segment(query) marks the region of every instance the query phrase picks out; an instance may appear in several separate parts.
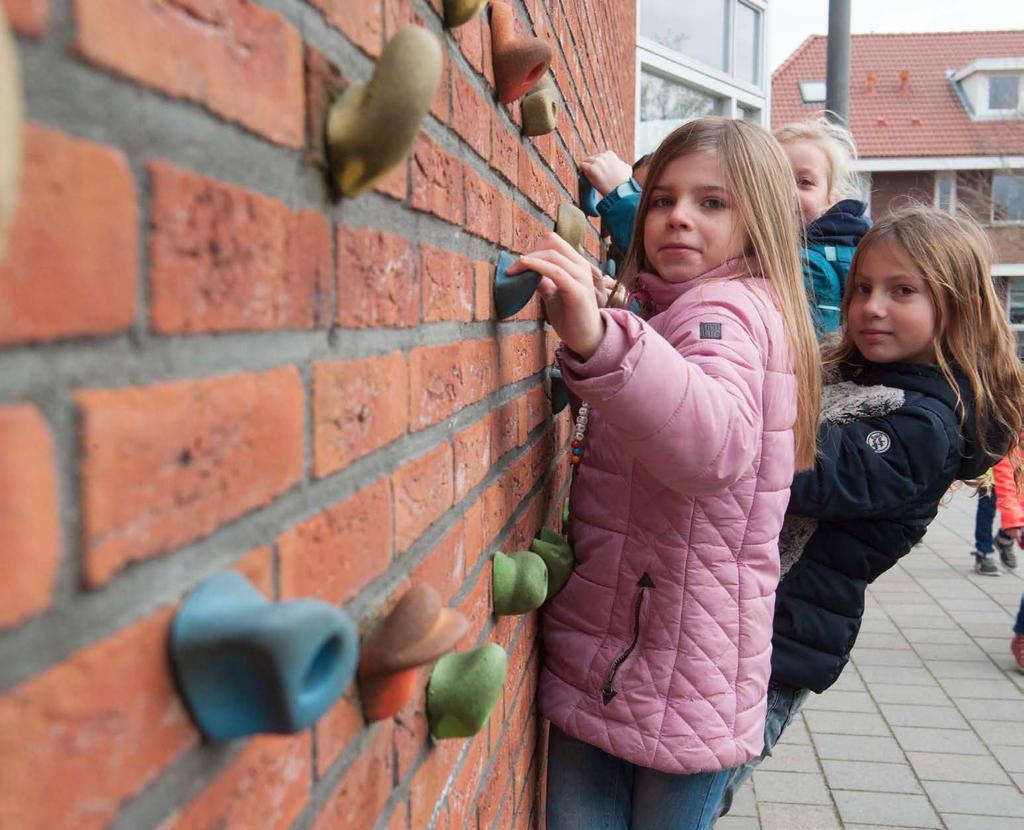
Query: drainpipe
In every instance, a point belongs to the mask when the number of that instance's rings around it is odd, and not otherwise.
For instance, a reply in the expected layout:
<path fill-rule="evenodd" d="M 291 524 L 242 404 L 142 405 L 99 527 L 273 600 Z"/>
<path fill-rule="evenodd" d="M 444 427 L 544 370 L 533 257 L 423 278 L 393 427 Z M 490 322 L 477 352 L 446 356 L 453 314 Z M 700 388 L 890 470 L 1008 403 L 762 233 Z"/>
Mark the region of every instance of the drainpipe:
<path fill-rule="evenodd" d="M 846 127 L 849 123 L 850 45 L 850 27 L 851 7 L 850 0 L 829 0 L 827 52 L 826 101 L 827 119 Z"/>

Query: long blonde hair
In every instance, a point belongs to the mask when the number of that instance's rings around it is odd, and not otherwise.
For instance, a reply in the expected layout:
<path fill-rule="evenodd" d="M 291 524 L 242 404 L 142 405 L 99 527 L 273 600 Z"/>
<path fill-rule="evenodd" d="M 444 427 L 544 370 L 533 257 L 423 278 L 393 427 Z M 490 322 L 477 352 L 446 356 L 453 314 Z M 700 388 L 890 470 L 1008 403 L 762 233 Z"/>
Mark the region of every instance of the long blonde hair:
<path fill-rule="evenodd" d="M 814 465 L 821 392 L 820 354 L 809 313 L 798 250 L 801 230 L 797 194 L 788 161 L 777 142 L 763 129 L 738 119 L 702 118 L 679 127 L 664 140 L 652 158 L 636 216 L 633 237 L 623 265 L 621 281 L 627 292 L 641 270 L 653 270 L 645 253 L 645 225 L 654 185 L 660 180 L 667 165 L 678 158 L 700 152 L 714 151 L 744 236 L 748 272 L 760 272 L 774 287 L 793 355 L 797 386 L 797 416 L 794 428 L 796 469 L 807 469 Z"/>
<path fill-rule="evenodd" d="M 1002 455 L 1003 447 L 990 443 L 994 431 L 1001 433 L 1010 441 L 1010 450 L 1018 448 L 1024 424 L 1024 370 L 1016 354 L 1016 344 L 991 277 L 991 246 L 986 234 L 973 219 L 919 204 L 896 211 L 874 225 L 857 246 L 840 308 L 844 324 L 855 289 L 856 274 L 865 254 L 882 241 L 898 244 L 921 272 L 935 310 L 934 350 L 940 370 L 957 397 L 958 414 L 962 422 L 967 413 L 953 372 L 954 366 L 967 378 L 974 400 L 977 443 L 982 452 L 992 457 L 993 463 Z M 839 342 L 825 354 L 825 370 L 833 370 L 841 362 L 862 359 L 845 324 Z M 1024 471 L 1024 460 L 1018 452 L 1010 453 L 1019 487 Z"/>
<path fill-rule="evenodd" d="M 837 201 L 843 199 L 859 199 L 861 195 L 861 185 L 860 178 L 853 169 L 853 162 L 857 157 L 856 145 L 850 131 L 841 125 L 830 122 L 822 117 L 805 121 L 787 123 L 773 130 L 772 134 L 781 145 L 798 141 L 808 141 L 819 147 L 825 155 L 829 168 L 827 185 L 829 201 Z"/>

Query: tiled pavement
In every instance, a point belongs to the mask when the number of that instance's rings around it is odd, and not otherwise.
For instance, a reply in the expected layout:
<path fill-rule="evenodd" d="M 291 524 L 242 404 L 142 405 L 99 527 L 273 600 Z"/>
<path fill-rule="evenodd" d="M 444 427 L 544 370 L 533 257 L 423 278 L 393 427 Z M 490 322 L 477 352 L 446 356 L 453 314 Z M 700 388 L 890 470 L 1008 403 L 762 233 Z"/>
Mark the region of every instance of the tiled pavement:
<path fill-rule="evenodd" d="M 839 681 L 822 696 L 812 695 L 803 712 L 784 735 L 773 756 L 762 765 L 738 797 L 730 814 L 715 824 L 716 830 L 876 830 L 880 828 L 945 828 L 949 830 L 1024 830 L 1024 674 L 1017 672 L 1009 647 L 1011 628 L 1024 587 L 1024 556 L 1018 574 L 1005 573 L 999 578 L 976 576 L 971 557 L 975 501 L 963 490 L 953 495 L 931 526 L 924 541 L 869 589 L 865 619 L 853 656 Z"/>

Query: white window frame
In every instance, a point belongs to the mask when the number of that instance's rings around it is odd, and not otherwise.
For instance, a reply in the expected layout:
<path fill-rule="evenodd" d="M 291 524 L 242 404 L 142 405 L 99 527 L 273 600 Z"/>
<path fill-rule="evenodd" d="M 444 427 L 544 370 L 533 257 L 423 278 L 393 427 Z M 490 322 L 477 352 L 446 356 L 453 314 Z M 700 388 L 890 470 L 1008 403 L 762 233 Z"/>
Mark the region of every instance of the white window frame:
<path fill-rule="evenodd" d="M 698 91 L 721 99 L 721 115 L 732 118 L 743 118 L 742 108 L 758 111 L 760 125 L 767 128 L 769 121 L 768 85 L 770 80 L 767 66 L 768 14 L 768 0 L 732 0 L 725 4 L 725 36 L 728 47 L 726 53 L 729 70 L 723 71 L 640 35 L 640 5 L 644 0 L 637 0 L 636 31 L 635 103 L 636 127 L 640 125 L 640 103 L 642 74 L 645 69 Z M 735 57 L 735 17 L 734 10 L 736 2 L 740 2 L 758 12 L 759 18 L 757 52 L 759 60 L 758 84 L 751 84 L 731 75 Z M 634 145 L 634 156 L 640 149 Z"/>
<path fill-rule="evenodd" d="M 1024 281 L 1024 263 L 997 264 L 992 267 L 992 276 L 994 280 L 998 279 L 1002 282 L 1005 292 L 1002 298 L 1004 311 L 1010 329 L 1018 343 L 1018 353 L 1024 346 L 1023 340 L 1024 336 L 1024 323 L 1010 323 L 1010 286 L 1012 281 L 1017 280 Z"/>
<path fill-rule="evenodd" d="M 1022 82 L 1022 75 L 1014 73 L 1002 73 L 998 74 L 985 74 L 985 92 L 984 107 L 979 107 L 979 114 L 987 115 L 1006 116 L 1011 116 L 1020 114 L 1021 110 Z M 999 77 L 1004 77 L 1015 78 L 1017 85 L 1017 106 L 1010 108 L 993 108 L 989 106 L 991 95 L 991 84 L 993 79 Z"/>
<path fill-rule="evenodd" d="M 950 192 L 950 204 L 946 212 L 951 213 L 955 213 L 957 204 L 957 176 L 956 172 L 946 171 L 938 171 L 934 178 L 934 185 L 933 206 L 940 209 L 943 209 L 940 203 L 940 182 L 944 180 L 950 181 L 951 185 Z"/>
<path fill-rule="evenodd" d="M 1024 225 L 1024 215 L 1021 219 L 999 220 L 995 219 L 995 177 L 1001 173 L 1004 175 L 1011 175 L 1016 174 L 1024 186 L 1024 168 L 1012 170 L 1005 168 L 1001 170 L 994 170 L 992 176 L 991 185 L 990 208 L 990 224 L 999 227 L 1007 227 L 1020 226 Z"/>

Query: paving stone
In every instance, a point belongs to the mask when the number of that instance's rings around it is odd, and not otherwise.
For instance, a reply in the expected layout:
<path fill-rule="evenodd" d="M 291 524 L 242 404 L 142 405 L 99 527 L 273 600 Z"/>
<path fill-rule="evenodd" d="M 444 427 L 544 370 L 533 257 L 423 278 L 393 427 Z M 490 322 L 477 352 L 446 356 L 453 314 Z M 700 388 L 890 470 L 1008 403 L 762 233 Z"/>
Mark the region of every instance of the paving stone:
<path fill-rule="evenodd" d="M 780 744 L 789 744 L 810 745 L 811 741 L 802 714 L 798 716 L 782 734 L 778 742 Z"/>
<path fill-rule="evenodd" d="M 752 782 L 748 780 L 735 795 L 731 807 L 729 815 L 741 817 L 757 817 L 757 805 L 756 798 Z"/>
<path fill-rule="evenodd" d="M 948 729 L 969 729 L 969 726 L 957 709 L 950 705 L 945 706 L 910 705 L 900 704 L 881 704 L 882 714 L 890 726 L 909 726 L 928 727 Z"/>
<path fill-rule="evenodd" d="M 780 772 L 759 769 L 753 774 L 754 787 L 758 802 L 762 804 L 766 802 L 779 802 L 793 804 L 808 804 L 831 805 L 831 800 L 825 782 L 824 776 L 820 773 Z"/>
<path fill-rule="evenodd" d="M 1024 696 L 1019 696 L 1017 700 L 962 699 L 957 702 L 958 707 L 965 716 L 972 720 L 993 720 L 1000 719 L 1020 722 L 1024 720 Z"/>
<path fill-rule="evenodd" d="M 857 643 L 857 647 L 877 648 L 899 650 L 903 650 L 911 648 L 909 641 L 899 633 L 883 633 L 863 632 L 858 636 Z"/>
<path fill-rule="evenodd" d="M 868 691 L 849 691 L 829 689 L 823 695 L 810 695 L 802 711 L 837 711 L 848 712 L 877 713 L 878 709 Z"/>
<path fill-rule="evenodd" d="M 936 684 L 931 686 L 913 686 L 877 683 L 872 683 L 870 695 L 880 704 L 884 703 L 926 705 L 951 705 L 951 699 L 941 687 Z"/>
<path fill-rule="evenodd" d="M 1000 669 L 990 661 L 986 663 L 934 660 L 930 660 L 927 665 L 928 669 L 937 679 L 967 679 L 996 680 L 1001 679 L 1002 673 Z"/>
<path fill-rule="evenodd" d="M 892 763 L 902 763 L 904 759 L 903 751 L 893 737 L 854 736 L 822 734 L 815 736 L 814 742 L 819 758 L 824 759 L 888 762 Z"/>
<path fill-rule="evenodd" d="M 877 614 L 871 617 L 865 617 L 861 626 L 861 632 L 885 633 L 897 634 L 899 631 L 896 626 L 882 614 Z"/>
<path fill-rule="evenodd" d="M 983 680 L 957 678 L 939 678 L 938 683 L 954 700 L 965 699 L 981 699 L 985 700 L 1002 699 L 1009 699 L 1014 700 L 1020 697 L 1021 692 L 1019 688 L 1007 678 Z"/>
<path fill-rule="evenodd" d="M 937 752 L 985 755 L 989 752 L 977 735 L 970 731 L 916 727 L 894 727 L 893 731 L 898 742 L 904 751 Z"/>
<path fill-rule="evenodd" d="M 780 743 L 774 749 L 772 755 L 761 764 L 759 768 L 773 771 L 817 773 L 820 771 L 816 755 L 811 745 L 793 744 L 784 745 Z"/>
<path fill-rule="evenodd" d="M 989 657 L 983 649 L 977 645 L 965 644 L 924 643 L 914 646 L 916 654 L 927 661 L 936 660 L 948 660 L 989 662 Z"/>
<path fill-rule="evenodd" d="M 1006 774 L 992 755 L 967 755 L 956 753 L 908 752 L 907 756 L 918 778 L 922 780 L 947 781 L 987 784 L 1004 784 L 1009 783 Z"/>
<path fill-rule="evenodd" d="M 1021 830 L 1021 823 L 1019 819 L 988 816 L 961 815 L 945 813 L 942 818 L 948 830 Z M 846 830 L 852 830 L 848 824 Z"/>
<path fill-rule="evenodd" d="M 923 785 L 933 804 L 941 812 L 953 812 L 967 814 L 1024 818 L 1024 797 L 1015 786 L 1003 786 L 973 783 L 923 781 Z"/>
<path fill-rule="evenodd" d="M 832 793 L 843 822 L 856 822 L 879 825 L 890 828 L 942 828 L 939 817 L 929 803 L 926 797 L 921 795 L 842 791 Z"/>
<path fill-rule="evenodd" d="M 883 764 L 875 762 L 824 760 L 822 764 L 830 790 L 850 789 L 876 792 L 907 793 L 921 794 L 922 790 L 911 768 L 903 764 Z"/>
<path fill-rule="evenodd" d="M 886 736 L 891 735 L 890 730 L 884 719 L 878 713 L 857 713 L 825 711 L 805 711 L 804 716 L 811 733 L 815 735 L 822 733 L 853 735 L 863 735 Z"/>
<path fill-rule="evenodd" d="M 905 627 L 901 629 L 901 633 L 911 644 L 926 643 L 970 644 L 971 639 L 965 632 L 958 630 L 952 630 L 925 628 Z"/>
<path fill-rule="evenodd" d="M 1024 746 L 1024 723 L 1018 723 L 999 721 L 975 720 L 971 723 L 978 736 L 990 746 Z"/>
<path fill-rule="evenodd" d="M 767 803 L 760 806 L 761 830 L 842 830 L 842 826 L 835 814 L 834 808 L 821 806 L 778 804 Z"/>
<path fill-rule="evenodd" d="M 714 825 L 715 830 L 762 830 L 762 826 L 757 817 L 735 816 L 730 811 L 729 815 L 719 818 Z"/>
<path fill-rule="evenodd" d="M 909 627 L 927 627 L 955 631 L 961 628 L 960 624 L 954 619 L 947 615 L 936 615 L 928 616 L 917 614 L 895 614 L 890 616 L 898 629 Z"/>
<path fill-rule="evenodd" d="M 859 674 L 857 668 L 851 664 L 847 664 L 839 678 L 824 694 L 833 691 L 864 691 L 866 687 L 863 680 Z"/>
<path fill-rule="evenodd" d="M 878 681 L 906 685 L 922 685 L 926 686 L 933 685 L 935 678 L 926 668 L 916 668 L 881 666 L 859 666 L 858 669 L 864 681 L 868 684 Z"/>
<path fill-rule="evenodd" d="M 1003 767 L 1011 773 L 1024 773 L 1024 748 L 1020 747 L 1004 746 L 997 746 L 990 746 L 991 752 Z"/>
<path fill-rule="evenodd" d="M 908 650 L 874 649 L 856 647 L 852 653 L 852 660 L 858 667 L 869 666 L 884 666 L 919 667 L 923 665 L 922 661 L 914 651 Z"/>

